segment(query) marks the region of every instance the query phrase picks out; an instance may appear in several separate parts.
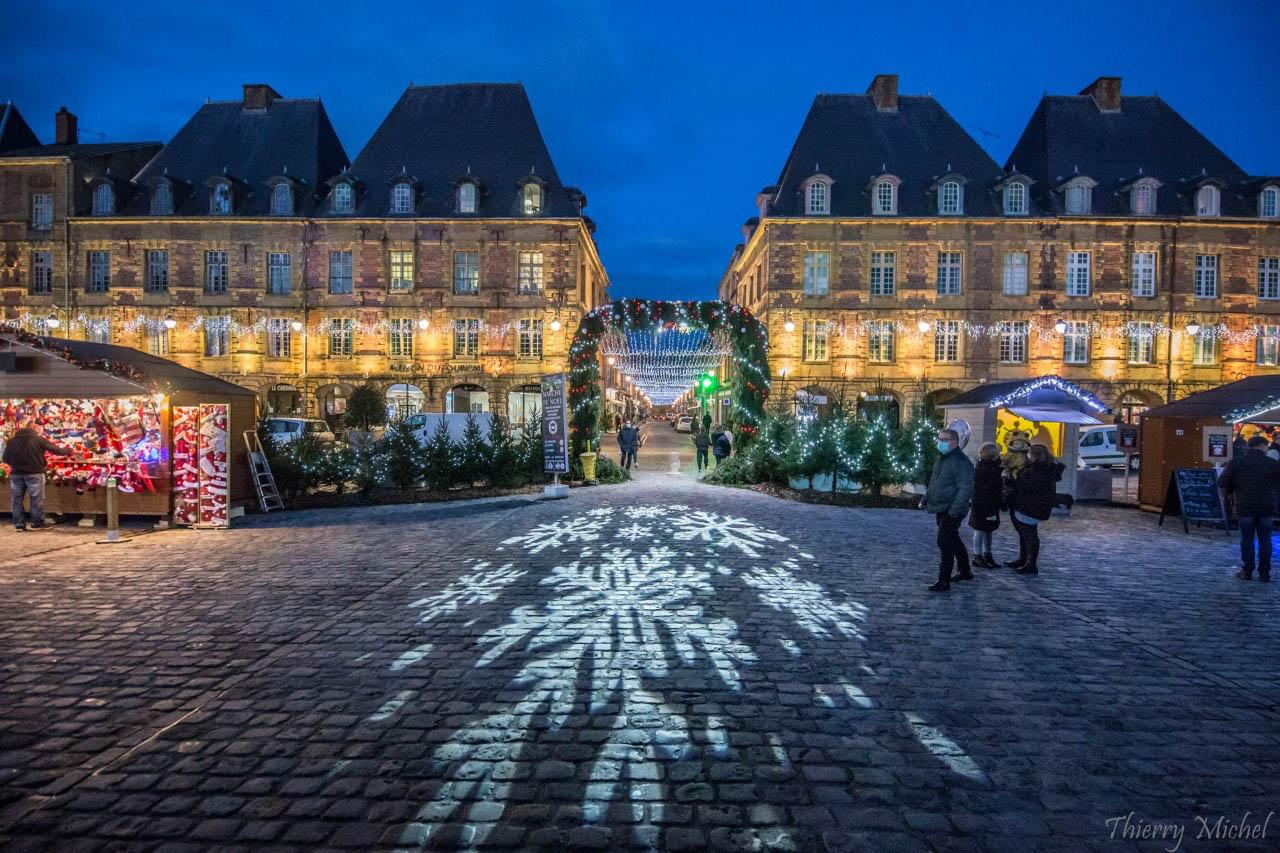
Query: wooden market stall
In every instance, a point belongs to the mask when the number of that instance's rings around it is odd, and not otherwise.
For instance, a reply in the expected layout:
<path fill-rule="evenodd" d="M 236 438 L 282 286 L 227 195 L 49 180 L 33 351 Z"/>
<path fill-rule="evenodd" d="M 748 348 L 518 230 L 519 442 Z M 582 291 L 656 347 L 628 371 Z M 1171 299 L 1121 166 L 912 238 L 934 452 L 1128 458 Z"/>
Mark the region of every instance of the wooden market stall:
<path fill-rule="evenodd" d="M 235 507 L 249 504 L 255 497 L 242 432 L 256 428 L 257 398 L 253 391 L 132 348 L 81 341 L 36 337 L 20 332 L 0 332 L 0 443 L 12 434 L 21 418 L 35 417 L 51 440 L 74 450 L 72 457 L 49 457 L 46 487 L 46 510 L 52 513 L 104 514 L 107 478 L 119 483 L 121 513 L 172 518 L 176 523 L 200 526 L 224 526 Z M 0 512 L 8 509 L 10 492 L 6 481 L 0 479 Z"/>
<path fill-rule="evenodd" d="M 1104 423 L 1099 418 L 1110 411 L 1097 397 L 1073 383 L 1055 376 L 1043 376 L 1034 379 L 986 383 L 950 399 L 943 406 L 945 424 L 963 420 L 971 432 L 964 451 L 976 461 L 979 449 L 984 442 L 993 442 L 1000 446 L 1002 453 L 1007 452 L 1010 436 L 1019 431 L 1027 433 L 1031 444 L 1045 444 L 1066 467 L 1058 491 L 1080 498 L 1079 479 L 1089 473 L 1077 471 L 1079 427 Z M 1108 497 L 1110 477 L 1107 473 Z"/>
<path fill-rule="evenodd" d="M 1246 439 L 1258 432 L 1275 433 L 1280 421 L 1280 374 L 1253 376 L 1210 389 L 1144 412 L 1140 418 L 1140 440 L 1139 504 L 1143 509 L 1163 510 L 1170 478 L 1174 469 L 1219 467 L 1231 459 L 1233 442 L 1237 437 Z"/>

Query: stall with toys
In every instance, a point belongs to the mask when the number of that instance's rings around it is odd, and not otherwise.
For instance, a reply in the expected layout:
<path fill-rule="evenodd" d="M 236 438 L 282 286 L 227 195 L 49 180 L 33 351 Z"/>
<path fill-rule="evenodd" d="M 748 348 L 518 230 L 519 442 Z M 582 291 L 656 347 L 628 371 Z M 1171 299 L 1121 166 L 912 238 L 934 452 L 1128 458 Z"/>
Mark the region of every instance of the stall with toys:
<path fill-rule="evenodd" d="M 968 428 L 970 435 L 964 447 L 966 454 L 976 461 L 982 443 L 993 442 L 1000 446 L 1004 468 L 1013 476 L 1027 462 L 1027 452 L 1032 444 L 1044 444 L 1066 468 L 1057 491 L 1079 498 L 1093 496 L 1089 476 L 1098 472 L 1077 471 L 1079 427 L 1103 423 L 1110 410 L 1097 397 L 1067 380 L 1054 376 L 1044 376 L 1033 379 L 986 383 L 950 399 L 943 405 L 945 424 L 960 422 Z M 1110 473 L 1105 473 L 1106 498 L 1110 499 Z"/>
<path fill-rule="evenodd" d="M 73 451 L 70 456 L 48 456 L 45 506 L 48 513 L 93 516 L 105 513 L 108 480 L 117 481 L 120 514 L 160 517 L 188 526 L 222 527 L 254 497 L 247 457 L 240 435 L 256 425 L 256 395 L 252 391 L 170 361 L 126 347 L 33 336 L 20 332 L 0 332 L 0 446 L 28 417 L 35 421 L 48 439 Z M 9 507 L 8 472 L 0 465 L 0 512 Z"/>

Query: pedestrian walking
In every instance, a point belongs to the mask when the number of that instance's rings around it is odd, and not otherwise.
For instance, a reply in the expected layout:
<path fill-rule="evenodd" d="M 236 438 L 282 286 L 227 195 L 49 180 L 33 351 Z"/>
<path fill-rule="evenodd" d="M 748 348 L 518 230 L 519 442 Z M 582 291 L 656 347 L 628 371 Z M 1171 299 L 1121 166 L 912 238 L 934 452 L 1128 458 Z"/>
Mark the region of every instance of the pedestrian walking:
<path fill-rule="evenodd" d="M 639 433 L 628 419 L 619 431 L 617 439 L 620 451 L 623 468 L 629 471 L 635 463 L 637 453 L 639 445 Z"/>
<path fill-rule="evenodd" d="M 731 453 L 731 440 L 726 434 L 724 430 L 721 426 L 717 425 L 711 433 L 711 447 L 715 460 L 716 467 L 719 467 L 722 463 Z"/>
<path fill-rule="evenodd" d="M 998 568 L 999 564 L 994 560 L 992 550 L 992 534 L 999 527 L 1003 490 L 1002 470 L 999 446 L 988 441 L 979 448 L 979 459 L 974 472 L 974 487 L 969 525 L 973 530 L 973 543 L 972 564 L 984 568 Z"/>
<path fill-rule="evenodd" d="M 1054 458 L 1048 447 L 1042 444 L 1033 444 L 1028 451 L 1028 464 L 1021 469 L 1008 490 L 1011 521 L 1019 537 L 1019 557 L 1004 564 L 1015 569 L 1019 574 L 1032 575 L 1038 574 L 1038 561 L 1040 554 L 1039 524 L 1049 519 L 1055 503 L 1056 483 L 1061 479 L 1065 466 Z"/>
<path fill-rule="evenodd" d="M 5 445 L 2 460 L 10 469 L 11 507 L 12 521 L 16 530 L 45 530 L 55 525 L 45 523 L 43 502 L 46 466 L 46 453 L 62 456 L 70 455 L 73 451 L 54 443 L 43 436 L 41 426 L 34 418 L 26 417 L 20 421 L 19 428 Z M 29 505 L 31 524 L 24 527 L 24 496 Z"/>
<path fill-rule="evenodd" d="M 924 508 L 935 515 L 938 531 L 937 541 L 940 557 L 938 580 L 928 590 L 937 592 L 949 590 L 951 580 L 963 581 L 972 579 L 968 553 L 959 532 L 960 526 L 969 509 L 974 486 L 974 466 L 960 449 L 958 432 L 951 429 L 941 429 L 937 435 L 937 447 L 940 454 L 933 467 L 926 493 L 921 503 Z"/>
<path fill-rule="evenodd" d="M 1277 488 L 1280 484 L 1280 463 L 1269 457 L 1267 437 L 1260 434 L 1249 439 L 1246 452 L 1232 459 L 1219 476 L 1218 484 L 1232 500 L 1240 531 L 1240 550 L 1242 566 L 1235 576 L 1242 580 L 1251 580 L 1256 566 L 1260 582 L 1269 582 Z"/>
<path fill-rule="evenodd" d="M 697 469 L 699 473 L 709 466 L 708 457 L 708 453 L 711 441 L 709 433 L 705 427 L 701 427 L 693 434 L 692 441 L 696 449 L 696 457 Z"/>

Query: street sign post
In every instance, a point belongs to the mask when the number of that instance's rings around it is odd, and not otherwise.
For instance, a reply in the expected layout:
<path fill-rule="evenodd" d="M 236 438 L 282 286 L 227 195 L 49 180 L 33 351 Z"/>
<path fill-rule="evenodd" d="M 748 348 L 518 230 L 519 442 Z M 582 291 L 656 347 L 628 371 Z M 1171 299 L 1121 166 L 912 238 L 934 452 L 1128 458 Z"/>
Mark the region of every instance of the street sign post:
<path fill-rule="evenodd" d="M 542 438 L 544 446 L 544 471 L 553 474 L 553 484 L 544 487 L 544 498 L 566 498 L 569 492 L 568 486 L 559 483 L 559 475 L 569 471 L 569 451 L 566 376 L 563 372 L 542 377 L 541 383 L 542 407 Z"/>

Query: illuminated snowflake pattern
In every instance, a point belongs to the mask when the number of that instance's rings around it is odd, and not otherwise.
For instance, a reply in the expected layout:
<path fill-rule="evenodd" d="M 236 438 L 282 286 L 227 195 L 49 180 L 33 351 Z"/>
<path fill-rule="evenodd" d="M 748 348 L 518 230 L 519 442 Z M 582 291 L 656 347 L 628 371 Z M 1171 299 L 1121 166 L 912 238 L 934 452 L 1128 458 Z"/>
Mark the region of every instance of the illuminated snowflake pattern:
<path fill-rule="evenodd" d="M 796 577 L 795 572 L 800 571 L 800 566 L 793 560 L 787 560 L 783 566 L 757 568 L 742 576 L 743 582 L 759 591 L 760 600 L 772 609 L 791 615 L 798 625 L 818 637 L 829 637 L 834 633 L 850 639 L 861 638 L 860 623 L 866 618 L 867 608 L 853 602 L 837 603 L 819 584 Z"/>
<path fill-rule="evenodd" d="M 512 562 L 496 568 L 490 568 L 491 564 L 485 561 L 474 564 L 472 573 L 460 575 L 442 590 L 412 602 L 409 607 L 421 611 L 419 622 L 429 622 L 447 613 L 456 613 L 461 607 L 476 606 L 495 602 L 504 588 L 528 572 L 514 569 Z"/>
<path fill-rule="evenodd" d="M 758 526 L 746 519 L 704 511 L 692 511 L 673 520 L 675 539 L 685 541 L 701 541 L 722 549 L 734 547 L 750 557 L 759 557 L 761 548 L 771 542 L 787 542 L 786 537 Z"/>
<path fill-rule="evenodd" d="M 672 507 L 664 506 L 651 505 L 637 507 L 627 510 L 626 514 L 629 519 L 656 519 L 661 518 L 667 515 L 672 511 Z"/>
<path fill-rule="evenodd" d="M 571 519 L 566 517 L 554 522 L 539 525 L 523 535 L 513 537 L 503 540 L 502 545 L 518 545 L 535 554 L 549 548 L 557 548 L 577 542 L 591 542 L 599 539 L 607 516 L 581 516 Z"/>
<path fill-rule="evenodd" d="M 617 532 L 616 537 L 630 542 L 636 542 L 653 538 L 653 527 L 634 523 L 622 528 Z"/>

